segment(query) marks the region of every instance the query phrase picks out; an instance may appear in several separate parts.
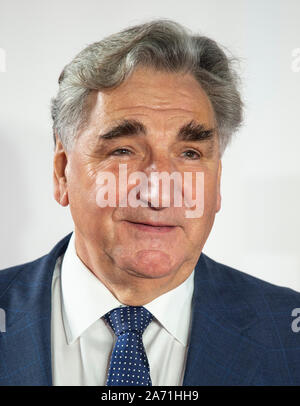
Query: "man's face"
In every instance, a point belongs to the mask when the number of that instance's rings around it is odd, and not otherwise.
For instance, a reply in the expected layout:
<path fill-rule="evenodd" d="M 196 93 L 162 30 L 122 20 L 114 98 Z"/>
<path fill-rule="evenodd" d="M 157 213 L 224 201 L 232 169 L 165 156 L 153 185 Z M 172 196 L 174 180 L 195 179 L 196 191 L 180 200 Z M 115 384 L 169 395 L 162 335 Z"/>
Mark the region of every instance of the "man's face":
<path fill-rule="evenodd" d="M 220 179 L 221 167 L 218 140 L 216 131 L 208 138 L 203 135 L 200 125 L 207 131 L 216 127 L 214 113 L 208 98 L 196 80 L 189 74 L 172 74 L 139 67 L 130 78 L 117 88 L 100 92 L 94 91 L 89 95 L 88 103 L 90 108 L 88 122 L 76 140 L 71 150 L 66 154 L 65 167 L 66 183 L 56 187 L 56 197 L 58 201 L 64 193 L 64 205 L 69 203 L 75 226 L 75 234 L 81 242 L 83 252 L 91 249 L 103 266 L 110 265 L 111 272 L 126 273 L 131 276 L 146 278 L 168 278 L 173 281 L 192 271 L 213 225 L 215 214 L 220 208 Z M 170 173 L 179 172 L 184 178 L 184 173 L 193 173 L 200 172 L 204 174 L 204 213 L 198 218 L 186 218 L 187 206 L 175 207 L 171 203 L 169 208 L 162 204 L 162 191 L 149 184 L 149 196 L 143 198 L 148 207 L 100 207 L 97 203 L 97 194 L 99 187 L 97 180 L 102 172 L 111 172 L 115 177 L 118 186 L 119 177 L 119 164 L 127 164 L 127 175 L 139 171 L 149 176 L 153 171 Z M 158 194 L 160 204 L 154 208 L 150 201 L 150 197 Z M 196 183 L 193 181 L 193 199 L 196 195 Z M 127 186 L 127 195 L 136 184 Z M 119 195 L 117 187 L 116 200 L 118 204 Z"/>

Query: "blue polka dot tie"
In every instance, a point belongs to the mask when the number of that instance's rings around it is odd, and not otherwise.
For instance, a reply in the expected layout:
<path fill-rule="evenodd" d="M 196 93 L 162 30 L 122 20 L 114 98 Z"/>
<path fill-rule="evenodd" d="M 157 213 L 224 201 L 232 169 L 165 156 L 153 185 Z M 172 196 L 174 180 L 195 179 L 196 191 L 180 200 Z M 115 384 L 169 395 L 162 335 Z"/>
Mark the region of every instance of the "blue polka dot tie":
<path fill-rule="evenodd" d="M 117 337 L 117 340 L 112 353 L 106 386 L 151 386 L 150 370 L 148 361 L 142 341 L 142 334 L 154 317 L 148 310 L 141 306 L 127 306 L 116 308 L 106 314 L 104 318 L 113 330 Z"/>

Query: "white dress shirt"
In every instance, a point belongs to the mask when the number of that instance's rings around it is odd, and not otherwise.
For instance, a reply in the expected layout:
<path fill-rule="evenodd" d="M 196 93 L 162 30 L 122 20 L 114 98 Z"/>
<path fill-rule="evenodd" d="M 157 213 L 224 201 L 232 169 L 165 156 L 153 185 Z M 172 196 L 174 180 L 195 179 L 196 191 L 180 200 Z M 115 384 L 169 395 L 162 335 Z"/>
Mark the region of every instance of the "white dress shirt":
<path fill-rule="evenodd" d="M 52 373 L 53 385 L 105 386 L 112 351 L 117 337 L 101 317 L 114 308 L 122 305 L 96 276 L 87 268 L 76 254 L 74 233 L 73 232 L 64 256 L 58 258 L 53 275 L 52 288 L 51 343 L 52 361 Z M 183 380 L 189 337 L 191 313 L 191 306 L 194 284 L 194 270 L 189 277 L 178 287 L 158 297 L 144 307 L 153 314 L 154 318 L 143 334 L 143 341 L 150 367 L 150 373 L 153 386 L 158 385 L 181 386 Z"/>

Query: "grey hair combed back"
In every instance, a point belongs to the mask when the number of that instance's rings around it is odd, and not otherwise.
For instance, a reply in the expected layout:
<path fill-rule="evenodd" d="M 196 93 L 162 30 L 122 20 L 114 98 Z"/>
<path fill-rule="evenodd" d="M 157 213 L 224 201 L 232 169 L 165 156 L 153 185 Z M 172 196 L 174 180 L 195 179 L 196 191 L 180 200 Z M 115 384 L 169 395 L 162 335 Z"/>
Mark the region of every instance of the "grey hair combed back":
<path fill-rule="evenodd" d="M 243 113 L 243 105 L 238 88 L 239 78 L 233 67 L 234 58 L 227 56 L 224 50 L 213 40 L 207 37 L 193 34 L 178 23 L 168 20 L 155 20 L 150 22 L 134 26 L 112 35 L 88 46 L 79 53 L 63 70 L 59 78 L 59 90 L 57 96 L 52 99 L 51 114 L 52 112 L 54 140 L 57 133 L 66 149 L 70 148 L 79 130 L 85 124 L 86 100 L 91 90 L 100 90 L 117 87 L 139 66 L 151 67 L 162 71 L 192 74 L 205 91 L 211 102 L 215 115 L 220 144 L 220 150 L 222 154 L 233 134 L 241 126 Z"/>

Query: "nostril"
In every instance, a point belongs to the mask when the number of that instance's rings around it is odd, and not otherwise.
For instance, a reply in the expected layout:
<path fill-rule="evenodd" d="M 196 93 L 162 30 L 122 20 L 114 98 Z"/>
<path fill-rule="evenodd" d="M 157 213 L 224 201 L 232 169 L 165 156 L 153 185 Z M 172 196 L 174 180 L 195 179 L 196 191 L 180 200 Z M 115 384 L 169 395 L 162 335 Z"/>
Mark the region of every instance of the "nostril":
<path fill-rule="evenodd" d="M 154 210 L 158 211 L 163 209 L 167 207 L 152 204 L 151 200 L 150 202 L 149 200 L 148 205 L 149 207 Z"/>

